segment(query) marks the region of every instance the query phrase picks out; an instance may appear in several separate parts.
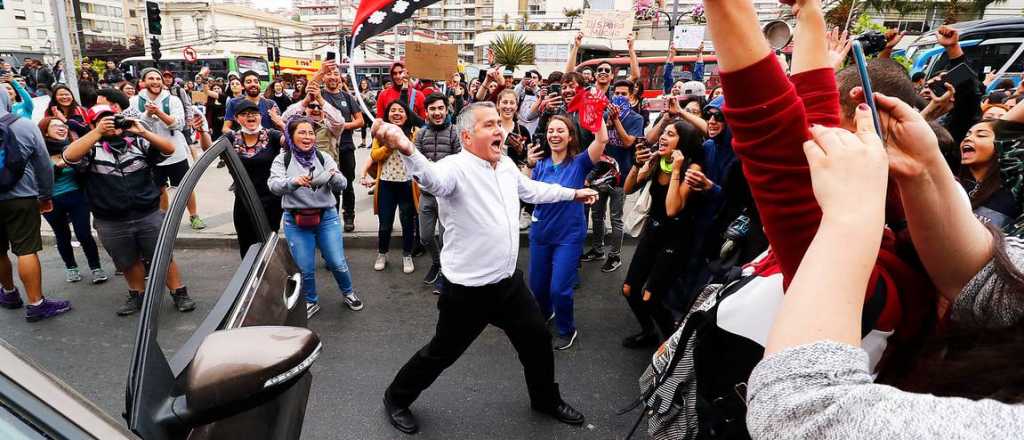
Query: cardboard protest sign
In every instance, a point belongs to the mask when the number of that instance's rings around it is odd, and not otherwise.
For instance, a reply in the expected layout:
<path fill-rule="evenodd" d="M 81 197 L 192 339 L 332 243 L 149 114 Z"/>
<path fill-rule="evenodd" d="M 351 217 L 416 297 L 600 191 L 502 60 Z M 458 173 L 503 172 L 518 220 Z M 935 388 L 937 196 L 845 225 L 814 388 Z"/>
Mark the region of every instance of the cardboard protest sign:
<path fill-rule="evenodd" d="M 589 9 L 585 11 L 582 22 L 581 30 L 585 37 L 589 37 L 615 39 L 626 39 L 632 31 L 634 20 L 634 11 L 602 10 Z"/>
<path fill-rule="evenodd" d="M 676 49 L 697 49 L 704 40 L 706 26 L 683 25 L 681 26 L 676 26 L 673 38 L 674 45 Z"/>
<path fill-rule="evenodd" d="M 192 91 L 191 94 L 191 100 L 193 104 L 200 104 L 205 105 L 208 101 L 208 94 L 204 91 Z"/>
<path fill-rule="evenodd" d="M 409 75 L 419 79 L 444 80 L 449 78 L 458 71 L 458 52 L 457 45 L 437 44 L 407 41 L 405 45 L 405 64 Z"/>

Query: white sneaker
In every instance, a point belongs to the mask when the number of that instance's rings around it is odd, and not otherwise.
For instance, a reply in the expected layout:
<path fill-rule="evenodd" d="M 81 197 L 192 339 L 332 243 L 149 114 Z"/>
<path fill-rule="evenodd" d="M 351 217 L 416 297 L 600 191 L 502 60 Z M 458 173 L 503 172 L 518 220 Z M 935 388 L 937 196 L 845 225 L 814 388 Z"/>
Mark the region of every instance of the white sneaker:
<path fill-rule="evenodd" d="M 376 258 L 374 265 L 374 270 L 379 271 L 383 271 L 387 264 L 386 254 L 381 254 L 379 253 Z"/>
<path fill-rule="evenodd" d="M 413 260 L 411 256 L 403 256 L 403 272 L 407 274 L 412 273 L 415 271 Z"/>
<path fill-rule="evenodd" d="M 532 215 L 525 211 L 520 212 L 520 217 L 519 224 L 520 230 L 528 230 L 532 222 Z"/>

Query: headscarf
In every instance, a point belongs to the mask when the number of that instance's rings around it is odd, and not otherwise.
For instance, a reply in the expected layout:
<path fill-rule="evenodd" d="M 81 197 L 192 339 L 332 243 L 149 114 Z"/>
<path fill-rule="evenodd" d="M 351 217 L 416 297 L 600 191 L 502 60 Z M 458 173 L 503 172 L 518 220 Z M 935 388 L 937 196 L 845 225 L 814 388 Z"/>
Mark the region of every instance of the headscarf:
<path fill-rule="evenodd" d="M 291 133 L 300 123 L 307 123 L 316 128 L 316 123 L 311 119 L 305 116 L 298 116 L 298 115 L 289 119 L 286 125 L 286 129 L 284 135 L 286 144 L 292 155 L 303 168 L 312 169 L 315 167 L 314 159 L 315 151 L 315 147 L 305 151 L 301 150 L 294 142 Z"/>

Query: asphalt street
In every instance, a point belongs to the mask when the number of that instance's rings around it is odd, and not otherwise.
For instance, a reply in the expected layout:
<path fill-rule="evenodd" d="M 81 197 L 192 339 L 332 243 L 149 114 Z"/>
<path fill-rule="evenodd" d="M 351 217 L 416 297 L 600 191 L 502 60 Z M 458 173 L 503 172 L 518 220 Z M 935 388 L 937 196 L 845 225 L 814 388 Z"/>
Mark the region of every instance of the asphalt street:
<path fill-rule="evenodd" d="M 649 360 L 650 352 L 628 350 L 619 345 L 622 338 L 638 329 L 619 291 L 626 266 L 611 274 L 599 272 L 600 263 L 584 263 L 581 288 L 576 292 L 576 319 L 580 337 L 570 351 L 555 353 L 557 378 L 565 398 L 588 417 L 584 427 L 570 427 L 530 411 L 521 367 L 510 344 L 499 329 L 489 327 L 466 353 L 411 407 L 422 423 L 419 439 L 505 439 L 622 438 L 632 425 L 638 413 L 619 416 L 615 411 L 628 405 L 637 395 L 637 379 Z M 384 420 L 381 394 L 402 364 L 432 336 L 437 314 L 436 298 L 421 281 L 430 259 L 418 257 L 416 273 L 405 275 L 395 254 L 385 272 L 372 271 L 373 249 L 349 249 L 348 258 L 357 292 L 366 304 L 360 313 L 344 308 L 333 279 L 321 266 L 317 279 L 323 309 L 309 324 L 323 340 L 325 351 L 313 367 L 314 381 L 304 425 L 304 439 L 407 439 Z M 90 285 L 87 272 L 83 282 L 67 285 L 56 249 L 49 245 L 41 254 L 44 271 L 44 294 L 72 300 L 75 309 L 65 316 L 35 324 L 25 322 L 22 311 L 0 311 L 0 328 L 3 338 L 118 419 L 124 408 L 124 391 L 138 317 L 119 318 L 113 313 L 123 300 L 127 288 L 120 277 L 101 285 Z M 174 252 L 189 289 L 200 307 L 192 314 L 178 314 L 166 300 L 160 315 L 161 346 L 172 351 L 185 341 L 220 294 L 238 263 L 236 249 L 184 249 Z M 525 271 L 529 257 L 527 248 L 520 249 L 519 267 Z M 105 267 L 113 272 L 112 264 L 102 251 Z M 631 256 L 633 249 L 627 246 L 623 256 Z"/>

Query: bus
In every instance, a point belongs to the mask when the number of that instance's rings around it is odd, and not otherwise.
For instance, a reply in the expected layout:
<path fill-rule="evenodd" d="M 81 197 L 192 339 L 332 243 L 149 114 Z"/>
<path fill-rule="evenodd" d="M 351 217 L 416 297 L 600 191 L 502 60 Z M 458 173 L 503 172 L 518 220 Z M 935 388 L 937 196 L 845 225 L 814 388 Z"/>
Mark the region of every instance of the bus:
<path fill-rule="evenodd" d="M 263 57 L 232 55 L 210 56 L 203 56 L 194 63 L 187 62 L 181 55 L 164 57 L 158 62 L 154 62 L 150 57 L 133 57 L 122 60 L 119 67 L 126 75 L 131 75 L 131 78 L 138 79 L 141 70 L 150 67 L 158 67 L 161 71 L 170 69 L 177 77 L 187 80 L 193 80 L 203 66 L 209 67 L 212 77 L 226 78 L 230 72 L 242 73 L 251 70 L 257 72 L 260 76 L 261 84 L 264 88 L 273 78 L 273 73 L 268 62 Z"/>
<path fill-rule="evenodd" d="M 637 59 L 641 72 L 640 82 L 644 91 L 643 95 L 646 99 L 663 95 L 664 71 L 667 57 L 641 57 Z M 576 72 L 586 67 L 593 69 L 600 63 L 607 62 L 612 64 L 615 78 L 624 78 L 629 76 L 630 62 L 629 57 L 618 57 L 616 58 L 598 58 L 588 60 L 577 65 Z M 717 62 L 717 58 L 712 55 L 704 55 L 704 82 L 709 90 L 720 85 Z M 697 57 L 693 55 L 677 55 L 674 59 L 673 76 L 677 78 L 683 71 L 693 71 Z"/>
<path fill-rule="evenodd" d="M 384 83 L 390 79 L 390 68 L 394 61 L 371 61 L 369 62 L 359 62 L 355 63 L 355 70 L 357 81 L 367 79 L 372 90 L 378 90 L 382 88 Z M 349 79 L 349 63 L 340 63 L 339 66 L 344 77 Z"/>

